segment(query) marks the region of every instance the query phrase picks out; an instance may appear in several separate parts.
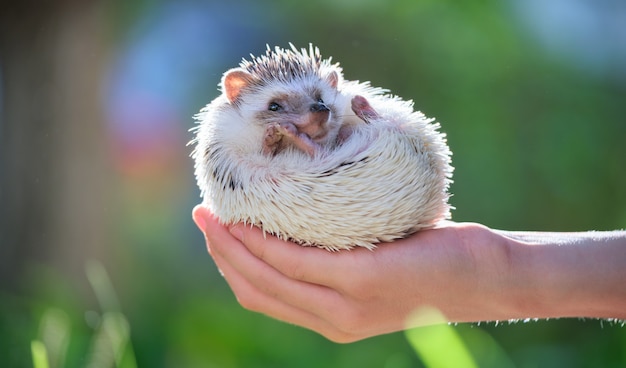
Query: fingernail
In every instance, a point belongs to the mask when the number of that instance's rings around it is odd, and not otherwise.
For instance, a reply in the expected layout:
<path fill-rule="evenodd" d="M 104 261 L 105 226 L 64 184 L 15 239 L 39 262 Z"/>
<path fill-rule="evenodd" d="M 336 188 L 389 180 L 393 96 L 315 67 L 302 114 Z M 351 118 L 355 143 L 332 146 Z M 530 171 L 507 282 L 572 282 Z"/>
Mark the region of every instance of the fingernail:
<path fill-rule="evenodd" d="M 194 221 L 199 229 L 200 229 L 200 231 L 204 233 L 205 232 L 206 224 L 206 223 L 203 218 L 198 216 L 199 217 L 194 217 Z"/>
<path fill-rule="evenodd" d="M 196 208 L 193 212 L 192 217 L 198 228 L 204 233 L 206 232 L 206 222 L 202 210 L 200 210 Z"/>
<path fill-rule="evenodd" d="M 243 232 L 241 228 L 241 225 L 237 224 L 238 225 L 234 225 L 229 228 L 229 233 L 230 231 L 231 235 L 240 241 L 244 240 L 243 239 Z"/>

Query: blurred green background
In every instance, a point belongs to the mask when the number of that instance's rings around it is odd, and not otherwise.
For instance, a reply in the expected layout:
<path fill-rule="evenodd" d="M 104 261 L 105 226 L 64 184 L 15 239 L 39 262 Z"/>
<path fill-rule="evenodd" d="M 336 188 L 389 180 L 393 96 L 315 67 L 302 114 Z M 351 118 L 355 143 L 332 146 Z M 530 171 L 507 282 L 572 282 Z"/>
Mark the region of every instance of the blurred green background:
<path fill-rule="evenodd" d="M 425 1 L 324 0 L 315 2 L 269 1 L 85 1 L 54 1 L 0 1 L 0 362 L 7 367 L 32 367 L 31 340 L 45 345 L 51 367 L 418 367 L 424 365 L 402 332 L 337 346 L 314 333 L 243 310 L 217 271 L 189 214 L 199 199 L 186 143 L 191 139 L 192 115 L 217 95 L 220 75 L 249 54 L 261 55 L 267 45 L 307 47 L 310 41 L 344 68 L 346 79 L 367 80 L 415 102 L 416 108 L 440 121 L 454 153 L 453 219 L 471 221 L 502 229 L 572 231 L 626 228 L 626 3 L 619 1 Z M 453 326 L 481 366 L 502 366 L 493 355 L 505 356 L 516 367 L 626 367 L 626 329 L 619 323 L 571 319 Z"/>

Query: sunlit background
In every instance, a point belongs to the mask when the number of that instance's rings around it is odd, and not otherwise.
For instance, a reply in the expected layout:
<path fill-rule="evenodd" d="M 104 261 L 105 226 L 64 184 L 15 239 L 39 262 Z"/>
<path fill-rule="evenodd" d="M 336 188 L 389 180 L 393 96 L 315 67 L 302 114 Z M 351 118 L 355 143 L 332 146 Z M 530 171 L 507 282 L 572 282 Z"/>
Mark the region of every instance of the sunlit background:
<path fill-rule="evenodd" d="M 51 367 L 419 367 L 425 364 L 402 332 L 347 345 L 332 344 L 316 334 L 242 309 L 217 271 L 189 214 L 200 200 L 187 145 L 195 113 L 218 94 L 217 85 L 223 72 L 251 54 L 260 55 L 268 45 L 308 47 L 310 41 L 344 68 L 346 79 L 367 80 L 415 102 L 416 108 L 440 121 L 454 153 L 453 218 L 504 229 L 570 231 L 626 228 L 626 2 L 617 0 L 401 1 L 229 1 L 0 1 L 0 363 L 4 367 L 31 367 L 44 350 Z M 530 367 L 626 367 L 626 328 L 616 323 L 574 319 L 532 322 L 471 324 L 453 327 L 480 365 Z"/>

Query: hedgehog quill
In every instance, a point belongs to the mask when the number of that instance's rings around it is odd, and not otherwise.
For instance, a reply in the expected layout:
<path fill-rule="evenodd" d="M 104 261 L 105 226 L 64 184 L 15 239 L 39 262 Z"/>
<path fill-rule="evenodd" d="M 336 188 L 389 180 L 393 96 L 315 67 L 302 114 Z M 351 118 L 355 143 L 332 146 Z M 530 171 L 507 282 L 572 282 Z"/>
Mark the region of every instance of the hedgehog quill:
<path fill-rule="evenodd" d="M 380 243 L 402 238 L 450 218 L 449 189 L 452 174 L 451 153 L 438 123 L 413 109 L 413 102 L 403 100 L 365 82 L 344 80 L 341 66 L 322 57 L 315 46 L 299 50 L 290 43 L 290 49 L 268 47 L 264 56 L 252 56 L 224 74 L 220 84 L 222 94 L 200 111 L 194 133 L 192 158 L 195 162 L 195 174 L 204 204 L 225 224 L 242 222 L 260 227 L 266 232 L 305 246 L 316 246 L 332 251 L 362 247 L 373 249 Z"/>

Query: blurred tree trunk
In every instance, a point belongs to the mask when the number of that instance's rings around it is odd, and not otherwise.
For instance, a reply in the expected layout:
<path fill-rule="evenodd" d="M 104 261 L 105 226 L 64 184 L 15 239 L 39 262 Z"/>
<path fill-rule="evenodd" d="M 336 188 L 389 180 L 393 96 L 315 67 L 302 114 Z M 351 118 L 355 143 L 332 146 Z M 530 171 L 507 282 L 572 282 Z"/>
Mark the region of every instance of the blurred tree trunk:
<path fill-rule="evenodd" d="M 106 163 L 106 137 L 100 103 L 101 83 L 105 52 L 103 45 L 102 9 L 98 1 L 66 1 L 53 2 L 14 1 L 10 4 L 0 3 L 0 279 L 0 286 L 19 288 L 20 277 L 24 275 L 25 266 L 31 262 L 46 262 L 70 276 L 84 274 L 84 260 L 88 257 L 100 257 L 106 244 L 106 198 L 109 167 Z"/>

